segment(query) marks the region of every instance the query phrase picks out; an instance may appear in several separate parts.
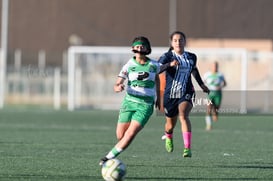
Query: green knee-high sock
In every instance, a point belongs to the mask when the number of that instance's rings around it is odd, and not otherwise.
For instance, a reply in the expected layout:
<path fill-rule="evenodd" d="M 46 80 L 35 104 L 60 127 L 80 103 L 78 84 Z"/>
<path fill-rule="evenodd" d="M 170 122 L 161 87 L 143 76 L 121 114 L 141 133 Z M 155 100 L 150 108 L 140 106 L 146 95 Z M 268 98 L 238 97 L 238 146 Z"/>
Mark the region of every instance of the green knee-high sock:
<path fill-rule="evenodd" d="M 106 156 L 106 158 L 111 159 L 117 157 L 123 150 L 123 149 L 115 147 L 113 148 L 112 149 Z"/>

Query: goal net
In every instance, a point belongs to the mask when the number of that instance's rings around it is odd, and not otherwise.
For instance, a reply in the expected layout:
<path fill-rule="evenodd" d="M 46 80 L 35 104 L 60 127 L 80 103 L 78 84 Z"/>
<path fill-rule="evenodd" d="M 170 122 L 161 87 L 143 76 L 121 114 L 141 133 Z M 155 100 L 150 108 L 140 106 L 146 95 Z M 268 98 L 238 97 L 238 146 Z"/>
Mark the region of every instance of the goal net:
<path fill-rule="evenodd" d="M 73 46 L 68 49 L 68 109 L 73 110 L 81 108 L 108 109 L 118 109 L 125 93 L 115 93 L 113 90 L 113 86 L 117 78 L 117 76 L 123 65 L 133 56 L 130 47 L 108 47 L 86 46 Z M 254 61 L 250 61 L 250 53 L 244 49 L 226 48 L 220 48 L 212 49 L 208 48 L 200 49 L 189 48 L 186 50 L 193 52 L 197 55 L 198 59 L 197 65 L 199 69 L 201 76 L 203 76 L 205 72 L 209 70 L 210 63 L 214 61 L 218 61 L 220 70 L 225 76 L 227 83 L 223 93 L 222 110 L 231 113 L 246 113 L 249 105 L 248 101 L 249 93 L 247 90 L 251 89 L 256 90 L 268 90 L 259 84 L 260 89 L 254 81 L 258 82 L 263 79 L 263 76 L 258 75 L 254 75 L 248 71 L 256 67 Z M 193 80 L 194 85 L 197 92 L 197 97 L 194 111 L 204 112 L 205 107 L 203 99 L 206 99 L 206 95 L 202 92 L 194 79 Z M 149 57 L 157 60 L 162 54 L 168 50 L 168 47 L 153 47 L 151 55 Z M 265 73 L 266 75 L 273 71 L 269 68 Z M 262 107 L 266 104 L 262 101 L 258 108 Z M 268 67 L 268 61 L 273 61 L 270 59 L 265 61 Z M 259 60 L 259 65 L 264 63 Z M 264 74 L 264 69 L 261 67 Z"/>

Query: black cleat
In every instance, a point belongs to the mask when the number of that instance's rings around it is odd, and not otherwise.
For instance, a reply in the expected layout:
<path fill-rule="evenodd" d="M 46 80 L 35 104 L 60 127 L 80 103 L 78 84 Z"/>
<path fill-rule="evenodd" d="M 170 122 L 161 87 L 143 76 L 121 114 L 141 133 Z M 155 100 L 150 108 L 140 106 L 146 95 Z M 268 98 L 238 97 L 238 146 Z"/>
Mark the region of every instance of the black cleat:
<path fill-rule="evenodd" d="M 106 161 L 110 160 L 106 157 L 104 157 L 100 160 L 99 165 L 102 166 Z"/>

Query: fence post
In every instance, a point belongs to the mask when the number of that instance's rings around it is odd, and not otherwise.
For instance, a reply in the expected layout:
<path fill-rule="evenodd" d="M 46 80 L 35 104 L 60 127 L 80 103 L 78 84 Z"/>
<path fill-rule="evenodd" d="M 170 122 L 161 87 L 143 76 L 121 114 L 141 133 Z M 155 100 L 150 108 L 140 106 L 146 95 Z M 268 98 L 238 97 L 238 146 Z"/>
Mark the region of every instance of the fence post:
<path fill-rule="evenodd" d="M 59 102 L 61 102 L 60 93 L 61 89 L 60 91 L 61 87 L 61 73 L 60 68 L 55 68 L 54 71 L 54 109 L 59 110 L 60 108 L 61 103 Z"/>

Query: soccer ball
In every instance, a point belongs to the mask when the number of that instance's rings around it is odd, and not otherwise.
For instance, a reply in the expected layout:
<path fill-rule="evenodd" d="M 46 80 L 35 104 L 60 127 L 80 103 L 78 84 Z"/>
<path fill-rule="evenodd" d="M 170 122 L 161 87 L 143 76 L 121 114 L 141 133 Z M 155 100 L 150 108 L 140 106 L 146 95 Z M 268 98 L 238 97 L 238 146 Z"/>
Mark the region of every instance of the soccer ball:
<path fill-rule="evenodd" d="M 126 167 L 124 163 L 120 160 L 115 158 L 113 159 L 107 160 L 102 166 L 101 172 L 102 174 L 103 179 L 106 181 L 122 181 L 124 178 L 126 174 Z"/>

